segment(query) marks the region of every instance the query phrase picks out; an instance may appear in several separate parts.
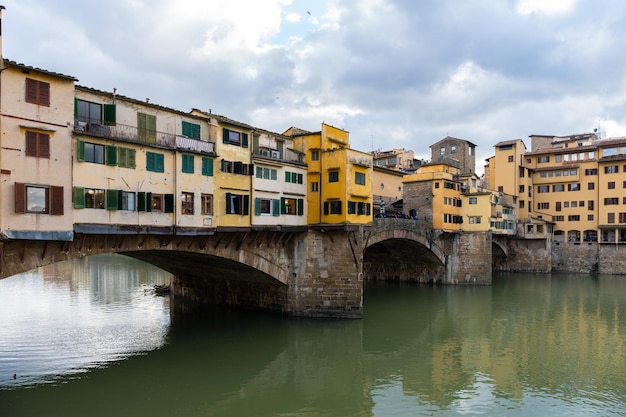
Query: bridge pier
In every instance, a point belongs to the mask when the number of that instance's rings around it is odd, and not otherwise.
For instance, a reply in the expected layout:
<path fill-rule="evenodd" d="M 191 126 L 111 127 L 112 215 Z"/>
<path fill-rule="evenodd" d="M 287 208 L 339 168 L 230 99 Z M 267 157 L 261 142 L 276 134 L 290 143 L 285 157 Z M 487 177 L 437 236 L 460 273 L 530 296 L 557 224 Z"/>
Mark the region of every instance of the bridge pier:
<path fill-rule="evenodd" d="M 446 254 L 445 263 L 446 271 L 444 284 L 461 284 L 492 285 L 492 236 L 491 232 L 473 232 L 471 233 L 451 233 L 440 237 Z"/>

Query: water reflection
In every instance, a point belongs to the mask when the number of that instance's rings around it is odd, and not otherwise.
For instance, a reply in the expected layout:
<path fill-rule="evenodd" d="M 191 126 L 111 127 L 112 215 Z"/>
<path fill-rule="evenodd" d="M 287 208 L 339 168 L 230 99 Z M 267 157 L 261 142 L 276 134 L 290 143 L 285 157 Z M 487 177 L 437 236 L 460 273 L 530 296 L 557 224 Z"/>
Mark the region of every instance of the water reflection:
<path fill-rule="evenodd" d="M 63 262 L 3 280 L 0 284 L 0 312 L 3 324 L 0 328 L 0 386 L 16 386 L 51 382 L 64 375 L 80 374 L 92 368 L 124 358 L 136 352 L 156 349 L 163 344 L 169 323 L 168 304 L 170 299 L 145 296 L 144 288 L 155 283 L 169 282 L 170 275 L 155 268 L 148 267 L 132 259 L 115 255 L 100 255 L 73 261 Z"/>
<path fill-rule="evenodd" d="M 167 336 L 161 335 L 159 349 L 83 373 L 78 379 L 64 378 L 54 384 L 0 392 L 0 411 L 9 410 L 15 415 L 60 415 L 277 416 L 345 416 L 482 415 L 489 416 L 582 415 L 623 416 L 626 408 L 625 344 L 626 318 L 626 278 L 605 277 L 500 275 L 492 287 L 442 287 L 373 283 L 366 287 L 364 320 L 309 320 L 222 309 L 203 309 L 175 302 L 171 307 Z M 112 287 L 88 302 L 104 308 L 123 303 L 125 284 L 100 283 Z M 137 312 L 130 312 L 131 323 L 150 315 L 142 304 Z M 150 351 L 151 338 L 141 337 Z M 130 324 L 117 322 L 118 331 Z M 157 323 L 163 315 L 154 314 Z M 92 285 L 92 278 L 81 285 Z"/>

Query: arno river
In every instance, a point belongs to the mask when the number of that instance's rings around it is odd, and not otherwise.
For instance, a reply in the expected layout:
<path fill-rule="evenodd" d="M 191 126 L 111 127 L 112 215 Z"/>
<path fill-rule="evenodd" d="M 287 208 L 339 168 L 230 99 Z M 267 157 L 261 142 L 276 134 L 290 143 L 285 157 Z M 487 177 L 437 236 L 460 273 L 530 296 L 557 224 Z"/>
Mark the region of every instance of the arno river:
<path fill-rule="evenodd" d="M 195 309 L 146 292 L 152 285 L 169 281 L 168 274 L 132 259 L 111 254 L 62 263 L 0 281 L 0 417 L 47 416 L 435 416 L 626 416 L 626 277 L 553 275 L 497 275 L 492 287 L 453 287 L 388 284 L 367 284 L 364 296 L 363 320 L 314 320 L 219 309 Z"/>

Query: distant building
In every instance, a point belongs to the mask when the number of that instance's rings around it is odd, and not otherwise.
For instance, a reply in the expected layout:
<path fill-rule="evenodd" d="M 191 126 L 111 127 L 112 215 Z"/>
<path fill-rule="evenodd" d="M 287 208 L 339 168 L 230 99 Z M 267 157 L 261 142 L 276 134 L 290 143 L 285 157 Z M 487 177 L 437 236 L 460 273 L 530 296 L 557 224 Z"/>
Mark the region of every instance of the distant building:
<path fill-rule="evenodd" d="M 410 172 L 414 172 L 421 165 L 420 161 L 414 158 L 414 153 L 412 150 L 398 149 L 394 149 L 386 151 L 372 151 L 373 161 L 375 167 L 380 167 L 397 170 L 409 173 Z"/>
<path fill-rule="evenodd" d="M 476 145 L 466 140 L 448 136 L 430 146 L 431 150 L 431 163 L 443 163 L 458 167 L 461 174 L 470 174 L 475 173 L 476 160 L 475 159 L 475 151 Z"/>

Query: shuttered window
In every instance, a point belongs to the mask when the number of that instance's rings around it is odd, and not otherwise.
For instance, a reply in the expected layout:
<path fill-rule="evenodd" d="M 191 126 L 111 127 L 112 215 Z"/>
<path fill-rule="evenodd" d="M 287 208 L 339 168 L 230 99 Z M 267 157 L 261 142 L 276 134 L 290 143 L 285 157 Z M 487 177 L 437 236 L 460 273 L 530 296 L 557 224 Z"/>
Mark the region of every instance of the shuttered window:
<path fill-rule="evenodd" d="M 146 170 L 154 172 L 164 172 L 164 155 L 162 154 L 150 152 L 146 152 Z"/>
<path fill-rule="evenodd" d="M 142 142 L 151 143 L 156 143 L 156 116 L 142 113 L 137 113 L 138 140 Z"/>
<path fill-rule="evenodd" d="M 33 214 L 41 214 L 64 215 L 63 187 L 42 185 L 27 185 L 23 183 L 15 183 L 14 188 L 14 205 L 16 214 L 32 213 Z"/>
<path fill-rule="evenodd" d="M 50 158 L 50 137 L 48 134 L 31 131 L 26 131 L 26 141 L 25 152 L 26 156 L 30 156 L 42 158 Z"/>
<path fill-rule="evenodd" d="M 184 121 L 182 123 L 182 135 L 193 139 L 200 139 L 200 125 Z"/>
<path fill-rule="evenodd" d="M 26 78 L 25 93 L 25 100 L 27 103 L 31 103 L 44 106 L 50 106 L 50 85 L 49 83 L 29 78 Z"/>
<path fill-rule="evenodd" d="M 203 157 L 202 160 L 202 175 L 207 176 L 213 176 L 213 168 L 214 162 L 212 158 Z"/>
<path fill-rule="evenodd" d="M 182 156 L 182 172 L 184 173 L 188 173 L 193 174 L 194 172 L 194 155 L 184 154 Z"/>

